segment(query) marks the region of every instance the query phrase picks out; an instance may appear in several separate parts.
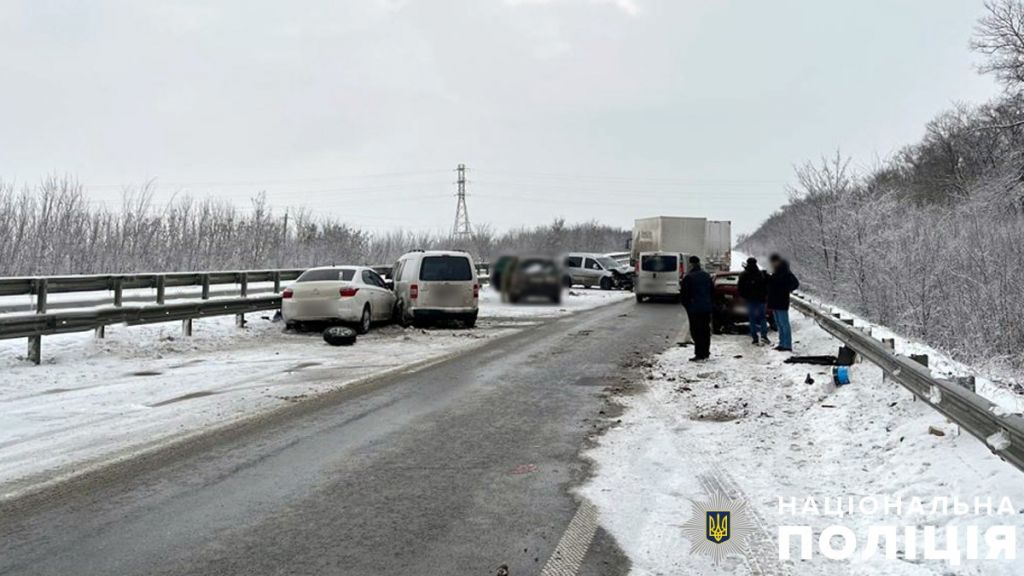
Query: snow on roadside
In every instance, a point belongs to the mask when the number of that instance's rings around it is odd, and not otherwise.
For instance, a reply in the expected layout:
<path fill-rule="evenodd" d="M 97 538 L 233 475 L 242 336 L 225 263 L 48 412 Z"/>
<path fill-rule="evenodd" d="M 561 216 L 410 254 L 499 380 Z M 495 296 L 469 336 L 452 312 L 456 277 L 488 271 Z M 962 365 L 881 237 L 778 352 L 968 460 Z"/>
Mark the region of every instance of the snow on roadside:
<path fill-rule="evenodd" d="M 547 318 L 561 316 L 627 299 L 633 298 L 633 293 L 627 291 L 574 288 L 563 292 L 562 304 L 556 305 L 543 301 L 514 304 L 501 302 L 501 294 L 489 286 L 484 286 L 480 294 L 480 318 L 504 317 L 509 318 Z"/>
<path fill-rule="evenodd" d="M 270 410 L 347 385 L 355 380 L 468 349 L 535 323 L 528 320 L 562 315 L 615 302 L 621 299 L 594 290 L 567 296 L 562 306 L 512 306 L 492 302 L 485 289 L 478 329 L 404 329 L 394 326 L 376 328 L 351 347 L 329 347 L 317 333 L 282 333 L 282 324 L 269 321 L 271 312 L 247 314 L 248 326 L 240 331 L 231 316 L 195 320 L 193 337 L 181 337 L 179 322 L 138 326 L 109 326 L 103 340 L 87 332 L 43 337 L 43 365 L 34 367 L 25 362 L 25 339 L 0 340 L 0 498 L 45 479 L 132 452 L 138 449 Z"/>
<path fill-rule="evenodd" d="M 1024 384 L 1012 375 L 1000 372 L 985 371 L 954 360 L 944 353 L 922 342 L 904 337 L 888 328 L 869 321 L 841 307 L 829 306 L 834 313 L 839 313 L 845 318 L 853 318 L 855 326 L 870 329 L 873 337 L 877 339 L 894 338 L 896 352 L 903 355 L 920 354 L 929 356 L 929 367 L 935 377 L 952 378 L 960 376 L 975 376 L 976 392 L 996 404 L 1008 413 L 1024 413 Z"/>
<path fill-rule="evenodd" d="M 595 476 L 578 491 L 599 507 L 602 526 L 611 532 L 631 559 L 634 574 L 751 574 L 750 566 L 735 558 L 715 568 L 707 557 L 692 556 L 681 527 L 689 518 L 692 501 L 704 498 L 699 478 L 708 468 L 732 479 L 766 527 L 767 552 L 777 561 L 778 525 L 812 525 L 816 533 L 833 523 L 849 527 L 857 534 L 859 547 L 852 561 L 826 561 L 816 552 L 814 559 L 761 574 L 938 576 L 957 574 L 1007 576 L 1024 573 L 1024 561 L 966 561 L 961 567 L 941 561 L 885 560 L 884 550 L 872 559 L 861 558 L 868 525 L 935 525 L 942 535 L 947 527 L 1013 525 L 1019 530 L 1024 524 L 1021 515 L 918 516 L 905 511 L 902 516 L 868 516 L 857 514 L 840 518 L 780 513 L 779 498 L 825 498 L 900 497 L 905 500 L 960 497 L 961 501 L 1009 497 L 1019 510 L 1024 504 L 1024 484 L 1018 471 L 989 453 L 984 445 L 968 435 L 961 435 L 939 415 L 894 383 L 883 383 L 880 369 L 863 362 L 852 367 L 853 384 L 835 389 L 828 367 L 783 364 L 784 354 L 751 346 L 746 336 L 726 336 L 714 338 L 712 362 L 689 364 L 690 348 L 672 348 L 657 357 L 645 392 L 620 399 L 626 407 L 620 424 L 610 429 L 586 455 L 595 461 Z M 834 354 L 839 343 L 802 315 L 793 313 L 798 354 Z M 946 435 L 930 434 L 930 426 Z"/>

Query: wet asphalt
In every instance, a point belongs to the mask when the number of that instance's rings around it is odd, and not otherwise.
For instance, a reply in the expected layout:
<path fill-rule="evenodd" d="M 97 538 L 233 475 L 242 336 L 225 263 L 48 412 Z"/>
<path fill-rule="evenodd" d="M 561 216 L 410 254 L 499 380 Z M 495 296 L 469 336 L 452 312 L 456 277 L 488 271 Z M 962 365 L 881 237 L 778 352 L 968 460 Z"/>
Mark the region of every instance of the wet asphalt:
<path fill-rule="evenodd" d="M 506 564 L 512 576 L 540 573 L 579 505 L 570 491 L 592 472 L 580 453 L 614 414 L 605 401 L 609 389 L 642 378 L 635 359 L 673 345 L 683 321 L 681 306 L 627 302 L 541 324 L 414 373 L 391 376 L 301 404 L 301 409 L 138 462 L 130 462 L 109 473 L 0 512 L 0 574 L 65 575 L 205 574 L 490 575 Z M 595 575 L 626 574 L 629 563 L 608 534 L 599 529 L 579 573 Z"/>

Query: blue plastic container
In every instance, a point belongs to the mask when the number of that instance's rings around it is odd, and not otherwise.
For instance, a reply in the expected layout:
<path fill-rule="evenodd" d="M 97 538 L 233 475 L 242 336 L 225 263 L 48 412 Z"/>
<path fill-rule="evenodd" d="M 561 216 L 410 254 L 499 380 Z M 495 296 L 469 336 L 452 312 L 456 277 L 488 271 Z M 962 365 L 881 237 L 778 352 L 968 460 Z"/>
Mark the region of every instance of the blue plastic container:
<path fill-rule="evenodd" d="M 833 379 L 836 386 L 846 385 L 850 384 L 850 374 L 848 366 L 837 366 L 833 368 Z"/>

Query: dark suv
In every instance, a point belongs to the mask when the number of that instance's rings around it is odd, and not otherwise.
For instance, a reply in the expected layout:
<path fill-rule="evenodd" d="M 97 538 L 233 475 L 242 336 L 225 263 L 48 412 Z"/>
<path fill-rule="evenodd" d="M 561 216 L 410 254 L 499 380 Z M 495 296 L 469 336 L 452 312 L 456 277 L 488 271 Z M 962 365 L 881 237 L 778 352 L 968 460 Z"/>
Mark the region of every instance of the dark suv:
<path fill-rule="evenodd" d="M 503 299 L 511 303 L 517 303 L 530 298 L 543 298 L 560 305 L 562 296 L 562 279 L 563 273 L 557 261 L 553 258 L 542 256 L 512 256 L 505 261 L 498 277 L 500 286 L 495 286 L 502 294 Z"/>

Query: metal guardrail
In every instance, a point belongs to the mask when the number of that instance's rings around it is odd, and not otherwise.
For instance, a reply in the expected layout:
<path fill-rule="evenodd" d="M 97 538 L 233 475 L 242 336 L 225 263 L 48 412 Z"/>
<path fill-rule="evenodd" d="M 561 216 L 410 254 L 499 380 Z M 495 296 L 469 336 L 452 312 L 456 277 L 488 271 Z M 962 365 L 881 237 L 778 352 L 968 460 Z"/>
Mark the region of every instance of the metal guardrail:
<path fill-rule="evenodd" d="M 992 402 L 955 382 L 933 377 L 929 369 L 908 357 L 900 355 L 870 334 L 843 321 L 825 305 L 802 295 L 792 299 L 794 308 L 814 319 L 822 328 L 872 363 L 880 367 L 887 376 L 907 389 L 917 397 L 983 442 L 997 456 L 1024 471 L 1024 418 L 1015 414 L 1005 414 Z"/>
<path fill-rule="evenodd" d="M 104 337 L 106 325 L 124 323 L 130 325 L 181 320 L 183 333 L 188 337 L 192 334 L 192 319 L 208 316 L 235 314 L 239 326 L 244 325 L 244 314 L 252 311 L 280 309 L 281 282 L 297 279 L 306 269 L 275 269 L 265 270 L 193 272 L 22 277 L 0 278 L 0 296 L 34 295 L 34 314 L 0 315 L 0 339 L 28 338 L 28 359 L 38 365 L 41 361 L 42 336 L 47 335 L 95 330 L 98 337 Z M 84 303 L 90 309 L 48 312 L 48 298 L 49 294 L 112 291 L 112 304 L 96 300 L 58 304 L 54 308 L 65 308 Z M 167 304 L 167 288 L 200 287 L 199 301 Z M 125 290 L 156 289 L 154 303 L 137 306 L 124 306 Z M 238 285 L 238 297 L 211 299 L 211 285 Z M 273 283 L 273 295 L 249 297 L 249 283 Z M 383 275 L 389 276 L 392 266 L 372 266 Z M 145 301 L 143 296 L 132 294 L 127 298 L 134 302 Z M 477 270 L 487 272 L 490 264 L 480 263 Z M 195 295 L 171 294 L 174 299 Z"/>
<path fill-rule="evenodd" d="M 244 313 L 280 308 L 281 283 L 298 277 L 304 269 L 283 269 L 278 270 L 191 272 L 156 274 L 125 274 L 0 278 L 0 296 L 32 295 L 35 299 L 34 314 L 0 315 L 0 339 L 28 338 L 28 359 L 38 365 L 41 361 L 42 336 L 47 335 L 95 330 L 98 337 L 104 337 L 106 325 L 123 323 L 133 325 L 181 320 L 184 335 L 191 336 L 193 318 L 235 314 L 238 326 L 244 325 Z M 81 310 L 48 312 L 47 299 L 51 293 L 109 291 L 113 293 L 112 304 Z M 166 288 L 200 286 L 199 301 L 166 303 Z M 154 304 L 124 306 L 124 290 L 156 289 Z M 211 285 L 237 284 L 239 293 L 238 297 L 211 299 Z M 274 295 L 249 297 L 249 285 L 253 282 L 272 282 Z M 131 300 L 139 300 L 133 294 Z"/>

